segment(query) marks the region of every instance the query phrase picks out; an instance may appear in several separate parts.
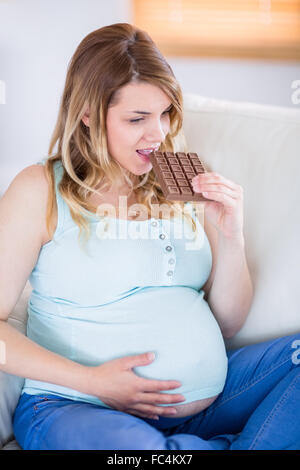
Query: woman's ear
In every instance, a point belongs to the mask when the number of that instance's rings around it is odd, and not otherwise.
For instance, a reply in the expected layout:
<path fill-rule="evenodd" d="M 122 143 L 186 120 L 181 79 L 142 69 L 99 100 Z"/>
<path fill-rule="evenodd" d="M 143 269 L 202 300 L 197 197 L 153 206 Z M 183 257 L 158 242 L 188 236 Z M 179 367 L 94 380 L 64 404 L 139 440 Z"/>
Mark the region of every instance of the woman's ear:
<path fill-rule="evenodd" d="M 83 117 L 82 118 L 83 123 L 88 127 L 89 127 L 89 108 L 85 113 Z"/>

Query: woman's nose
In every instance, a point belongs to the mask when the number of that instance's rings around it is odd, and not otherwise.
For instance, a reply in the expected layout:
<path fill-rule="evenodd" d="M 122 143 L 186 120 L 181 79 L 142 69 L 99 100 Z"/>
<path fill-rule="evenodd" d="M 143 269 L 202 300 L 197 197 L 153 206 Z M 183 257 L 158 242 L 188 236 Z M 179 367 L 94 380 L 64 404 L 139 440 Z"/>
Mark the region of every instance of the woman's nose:
<path fill-rule="evenodd" d="M 161 123 L 162 122 L 156 122 L 149 126 L 147 133 L 147 135 L 148 139 L 152 141 L 159 142 L 164 140 L 167 133 L 168 129 L 166 129 L 166 125 Z"/>

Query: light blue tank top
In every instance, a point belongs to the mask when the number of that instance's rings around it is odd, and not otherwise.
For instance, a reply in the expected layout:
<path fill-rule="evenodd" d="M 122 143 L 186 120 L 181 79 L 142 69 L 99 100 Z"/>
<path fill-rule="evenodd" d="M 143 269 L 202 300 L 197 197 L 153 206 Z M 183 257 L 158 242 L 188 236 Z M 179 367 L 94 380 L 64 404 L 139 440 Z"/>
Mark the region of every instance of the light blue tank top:
<path fill-rule="evenodd" d="M 89 366 L 96 366 L 113 359 L 153 351 L 157 355 L 150 365 L 134 367 L 133 371 L 139 376 L 151 379 L 181 381 L 182 387 L 161 393 L 182 393 L 186 399 L 181 404 L 217 395 L 224 387 L 227 371 L 227 357 L 222 334 L 201 289 L 211 273 L 212 261 L 210 245 L 202 226 L 194 212 L 190 211 L 197 226 L 197 235 L 194 239 L 191 225 L 178 218 L 166 220 L 153 218 L 143 221 L 125 220 L 113 218 L 100 219 L 96 214 L 88 213 L 91 233 L 85 249 L 81 248 L 78 242 L 79 229 L 72 219 L 69 209 L 57 188 L 64 170 L 61 162 L 55 162 L 55 179 L 58 220 L 53 239 L 41 247 L 37 262 L 29 278 L 33 289 L 28 302 L 28 315 L 27 336 L 45 348 L 81 364 Z M 26 379 L 21 393 L 36 394 L 48 393 L 109 407 L 98 398 L 69 388 L 36 380 Z"/>

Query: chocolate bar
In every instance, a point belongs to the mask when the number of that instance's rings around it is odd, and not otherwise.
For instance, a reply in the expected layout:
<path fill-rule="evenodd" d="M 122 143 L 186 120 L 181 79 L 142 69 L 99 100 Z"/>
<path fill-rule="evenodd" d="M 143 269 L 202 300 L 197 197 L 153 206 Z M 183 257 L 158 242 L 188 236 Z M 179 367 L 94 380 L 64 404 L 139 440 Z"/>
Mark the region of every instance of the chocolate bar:
<path fill-rule="evenodd" d="M 173 201 L 207 201 L 207 199 L 199 193 L 194 192 L 191 181 L 197 174 L 206 172 L 202 162 L 196 153 L 170 152 L 153 151 L 149 156 L 154 171 L 166 199 Z"/>

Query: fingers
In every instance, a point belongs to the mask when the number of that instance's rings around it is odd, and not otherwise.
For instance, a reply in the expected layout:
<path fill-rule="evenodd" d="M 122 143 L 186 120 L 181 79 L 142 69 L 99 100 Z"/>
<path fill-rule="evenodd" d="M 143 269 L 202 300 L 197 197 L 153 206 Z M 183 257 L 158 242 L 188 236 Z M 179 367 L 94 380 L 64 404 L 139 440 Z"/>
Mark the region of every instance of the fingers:
<path fill-rule="evenodd" d="M 126 356 L 122 358 L 118 359 L 124 363 L 126 369 L 131 369 L 135 367 L 140 366 L 146 365 L 150 363 L 154 360 L 154 356 L 152 357 L 149 356 L 151 353 L 143 353 L 138 355 Z"/>
<path fill-rule="evenodd" d="M 148 391 L 152 392 L 155 391 L 168 390 L 178 388 L 182 385 L 179 381 L 171 380 L 167 381 L 163 380 L 159 380 L 147 379 L 139 378 L 143 381 L 142 386 L 144 391 Z"/>
<path fill-rule="evenodd" d="M 192 183 L 197 182 L 208 183 L 213 182 L 217 183 L 221 183 L 231 189 L 236 190 L 238 189 L 239 185 L 228 179 L 222 175 L 218 173 L 214 172 L 205 172 L 207 173 L 202 173 L 197 175 L 192 178 Z"/>
<path fill-rule="evenodd" d="M 236 198 L 242 193 L 242 187 L 239 185 L 229 180 L 223 176 L 217 173 L 213 172 L 206 172 L 208 173 L 199 174 L 195 176 L 192 180 L 192 185 L 197 192 L 199 188 L 201 192 L 209 189 L 219 191 L 221 190 L 230 196 Z"/>
<path fill-rule="evenodd" d="M 138 412 L 136 410 L 132 409 L 127 409 L 127 410 L 123 412 L 128 413 L 132 415 L 144 418 L 151 419 L 159 419 L 157 415 L 153 414 Z"/>
<path fill-rule="evenodd" d="M 201 192 L 199 193 L 207 192 L 210 196 L 211 192 L 224 194 L 231 198 L 236 199 L 240 196 L 239 195 L 236 190 L 234 190 L 228 187 L 222 183 L 218 184 L 206 182 L 204 183 L 199 183 L 195 182 L 197 183 L 193 183 L 193 188 L 195 192 Z"/>
<path fill-rule="evenodd" d="M 202 194 L 206 197 L 211 200 L 222 203 L 225 206 L 235 208 L 238 203 L 237 199 L 233 197 L 227 195 L 222 192 L 217 192 L 209 191 Z"/>
<path fill-rule="evenodd" d="M 178 403 L 184 401 L 185 401 L 185 397 L 183 395 L 179 394 L 174 394 L 174 395 L 162 393 L 157 393 L 145 392 L 147 393 L 142 393 L 137 395 L 137 400 L 144 403 L 159 404 L 159 403 L 164 404 Z"/>
<path fill-rule="evenodd" d="M 175 408 L 167 407 L 161 407 L 157 406 L 157 407 L 145 404 L 138 404 L 133 408 L 128 408 L 124 411 L 127 413 L 144 417 L 148 418 L 152 418 L 153 415 L 156 415 L 170 417 L 175 417 L 176 415 L 176 410 Z"/>
<path fill-rule="evenodd" d="M 238 199 L 238 194 L 225 186 L 221 185 L 207 184 L 202 184 L 200 185 L 194 185 L 193 188 L 195 192 L 199 192 L 205 195 L 208 197 L 218 194 L 226 196 L 227 198 Z"/>
<path fill-rule="evenodd" d="M 202 193 L 202 195 L 208 199 L 222 203 L 229 207 L 233 207 L 242 200 L 242 191 L 238 190 L 233 190 L 229 188 L 222 183 L 218 184 L 208 183 L 194 183 L 193 188 L 195 192 Z"/>

